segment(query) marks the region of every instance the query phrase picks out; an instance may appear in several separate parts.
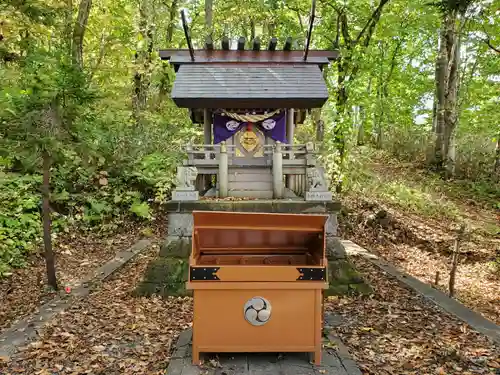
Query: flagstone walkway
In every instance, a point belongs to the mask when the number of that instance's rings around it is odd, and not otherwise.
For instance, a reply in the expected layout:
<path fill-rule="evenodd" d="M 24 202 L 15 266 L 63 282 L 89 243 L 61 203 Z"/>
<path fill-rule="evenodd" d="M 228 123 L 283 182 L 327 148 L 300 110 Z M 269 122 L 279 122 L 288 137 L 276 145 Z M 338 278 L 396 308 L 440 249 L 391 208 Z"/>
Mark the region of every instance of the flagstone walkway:
<path fill-rule="evenodd" d="M 307 353 L 242 353 L 217 355 L 217 357 L 208 355 L 204 357 L 204 365 L 195 367 L 191 362 L 191 346 L 192 330 L 190 329 L 181 333 L 177 342 L 174 353 L 171 359 L 166 375 L 269 375 L 361 375 L 359 368 L 349 355 L 346 348 L 337 337 L 329 336 L 330 345 L 332 348 L 323 349 L 322 366 L 316 366 L 310 363 Z M 335 323 L 336 317 L 332 316 L 326 318 L 326 325 Z"/>

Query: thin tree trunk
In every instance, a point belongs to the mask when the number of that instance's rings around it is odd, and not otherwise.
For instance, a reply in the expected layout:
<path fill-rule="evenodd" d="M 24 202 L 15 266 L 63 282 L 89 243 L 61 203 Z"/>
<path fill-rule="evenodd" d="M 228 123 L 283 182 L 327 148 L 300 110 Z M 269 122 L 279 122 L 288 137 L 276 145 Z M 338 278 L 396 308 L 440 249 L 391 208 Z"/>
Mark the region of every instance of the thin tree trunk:
<path fill-rule="evenodd" d="M 316 142 L 322 142 L 324 138 L 324 123 L 321 118 L 321 107 L 317 109 L 313 110 L 313 117 L 316 130 Z"/>
<path fill-rule="evenodd" d="M 159 108 L 169 93 L 170 89 L 170 76 L 169 78 L 167 63 L 163 62 L 162 65 L 162 71 L 159 86 L 158 99 L 156 103 L 156 108 Z M 166 39 L 167 45 L 170 48 L 172 44 L 174 31 L 175 22 L 178 8 L 178 0 L 172 0 L 169 15 L 169 20 Z"/>
<path fill-rule="evenodd" d="M 363 105 L 359 105 L 359 119 L 360 125 L 358 130 L 357 139 L 357 145 L 359 146 L 364 145 L 365 141 L 366 125 L 366 111 Z M 366 91 L 366 96 L 370 96 L 371 91 L 372 77 L 370 77 L 368 83 Z"/>
<path fill-rule="evenodd" d="M 365 130 L 366 124 L 366 114 L 364 106 L 360 105 L 359 108 L 359 125 L 357 135 L 357 146 L 361 146 L 365 144 L 365 136 L 366 128 Z"/>
<path fill-rule="evenodd" d="M 66 50 L 67 56 L 72 57 L 72 32 L 73 24 L 72 20 L 73 10 L 73 0 L 66 0 L 66 7 L 65 22 L 64 33 L 63 37 L 66 41 Z"/>
<path fill-rule="evenodd" d="M 84 36 L 92 4 L 92 0 L 81 0 L 79 7 L 77 18 L 75 24 L 73 31 L 72 54 L 73 64 L 83 70 L 83 46 Z"/>
<path fill-rule="evenodd" d="M 452 257 L 452 265 L 450 273 L 449 284 L 449 296 L 454 298 L 455 292 L 455 286 L 456 274 L 459 262 L 460 253 L 459 248 L 460 250 L 460 242 L 464 234 L 466 228 L 463 223 L 458 230 L 454 245 Z"/>
<path fill-rule="evenodd" d="M 251 44 L 255 38 L 255 31 L 256 33 L 255 27 L 255 23 L 253 19 L 250 19 L 250 46 Z"/>
<path fill-rule="evenodd" d="M 45 149 L 42 156 L 43 158 L 43 173 L 42 196 L 42 214 L 43 228 L 44 250 L 44 255 L 46 264 L 47 278 L 48 283 L 54 290 L 58 289 L 55 267 L 55 260 L 52 246 L 51 233 L 50 204 L 50 179 L 51 157 Z"/>
<path fill-rule="evenodd" d="M 144 45 L 140 47 L 136 53 L 136 71 L 134 75 L 134 87 L 133 104 L 134 116 L 138 124 L 142 118 L 142 112 L 146 109 L 148 93 L 150 84 L 150 79 L 152 59 L 151 55 L 153 51 L 153 27 L 150 21 L 151 4 L 150 0 L 141 0 L 139 7 L 139 33 L 144 43 Z"/>
<path fill-rule="evenodd" d="M 496 146 L 495 151 L 495 159 L 493 173 L 494 171 L 494 179 L 498 181 L 500 181 L 500 132 L 497 136 Z"/>
<path fill-rule="evenodd" d="M 442 169 L 443 165 L 444 157 L 443 153 L 444 133 L 446 125 L 445 122 L 445 118 L 446 94 L 448 70 L 447 47 L 447 42 L 446 38 L 447 30 L 447 25 L 444 24 L 441 31 L 439 52 L 436 65 L 437 65 L 436 80 L 436 98 L 437 102 L 436 111 L 436 117 L 434 157 L 434 162 L 438 170 Z"/>
<path fill-rule="evenodd" d="M 446 177 L 449 178 L 453 177 L 455 173 L 455 155 L 456 151 L 454 141 L 454 134 L 458 121 L 458 96 L 459 82 L 460 60 L 460 40 L 456 26 L 455 20 L 449 37 L 451 41 L 451 49 L 449 50 L 450 62 L 450 69 L 448 85 L 448 90 L 446 111 L 446 115 L 445 119 L 446 123 L 446 127 L 443 153 L 445 157 L 445 165 Z"/>
<path fill-rule="evenodd" d="M 175 25 L 175 22 L 177 14 L 178 4 L 178 0 L 172 0 L 172 3 L 170 8 L 169 17 L 169 21 L 167 29 L 167 33 L 166 37 L 167 47 L 170 48 L 172 43 Z"/>
<path fill-rule="evenodd" d="M 434 153 L 435 165 L 438 171 L 445 172 L 445 177 L 451 177 L 454 173 L 454 146 L 452 145 L 454 132 L 457 124 L 458 115 L 457 113 L 459 72 L 460 64 L 460 46 L 457 27 L 458 11 L 451 10 L 444 15 L 443 25 L 440 38 L 440 46 L 437 64 L 436 84 L 437 102 L 437 108 L 436 135 Z"/>
<path fill-rule="evenodd" d="M 205 0 L 205 17 L 206 35 L 212 37 L 213 31 L 213 0 Z"/>

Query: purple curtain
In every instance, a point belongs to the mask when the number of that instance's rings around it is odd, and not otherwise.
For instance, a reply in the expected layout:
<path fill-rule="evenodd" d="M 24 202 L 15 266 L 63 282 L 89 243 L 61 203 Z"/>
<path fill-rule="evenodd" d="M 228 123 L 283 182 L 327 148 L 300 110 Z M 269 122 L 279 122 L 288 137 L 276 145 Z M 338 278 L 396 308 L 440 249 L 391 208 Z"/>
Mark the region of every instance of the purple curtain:
<path fill-rule="evenodd" d="M 217 144 L 229 138 L 249 123 L 245 122 L 241 122 L 230 117 L 217 114 L 215 114 L 213 122 L 214 134 L 214 143 Z M 288 143 L 286 137 L 286 116 L 284 110 L 283 112 L 275 115 L 263 121 L 254 124 L 267 136 L 276 141 L 284 143 Z"/>

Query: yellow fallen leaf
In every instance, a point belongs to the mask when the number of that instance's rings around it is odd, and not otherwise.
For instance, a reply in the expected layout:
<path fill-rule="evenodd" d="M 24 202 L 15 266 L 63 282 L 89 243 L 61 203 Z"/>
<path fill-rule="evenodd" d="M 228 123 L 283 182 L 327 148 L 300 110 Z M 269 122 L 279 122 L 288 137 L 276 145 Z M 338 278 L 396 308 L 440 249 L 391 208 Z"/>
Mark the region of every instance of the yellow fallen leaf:
<path fill-rule="evenodd" d="M 362 327 L 361 326 L 360 331 L 367 332 L 373 331 L 373 328 L 371 327 Z"/>

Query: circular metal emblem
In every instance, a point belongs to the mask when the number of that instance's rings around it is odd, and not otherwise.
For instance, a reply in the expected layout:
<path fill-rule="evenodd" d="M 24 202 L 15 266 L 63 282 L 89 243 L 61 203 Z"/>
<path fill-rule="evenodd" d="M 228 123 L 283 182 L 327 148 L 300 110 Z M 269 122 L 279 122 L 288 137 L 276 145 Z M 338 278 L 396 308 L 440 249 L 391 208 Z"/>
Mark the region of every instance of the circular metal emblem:
<path fill-rule="evenodd" d="M 229 131 L 233 131 L 237 129 L 240 124 L 240 123 L 234 120 L 231 120 L 226 123 L 226 127 Z"/>
<path fill-rule="evenodd" d="M 245 303 L 244 308 L 244 315 L 246 320 L 251 324 L 255 326 L 260 326 L 265 324 L 269 321 L 271 314 L 271 306 L 270 302 L 266 299 L 262 297 L 253 297 Z"/>
<path fill-rule="evenodd" d="M 272 119 L 267 119 L 262 122 L 262 126 L 267 130 L 272 130 L 276 125 L 276 121 Z"/>

